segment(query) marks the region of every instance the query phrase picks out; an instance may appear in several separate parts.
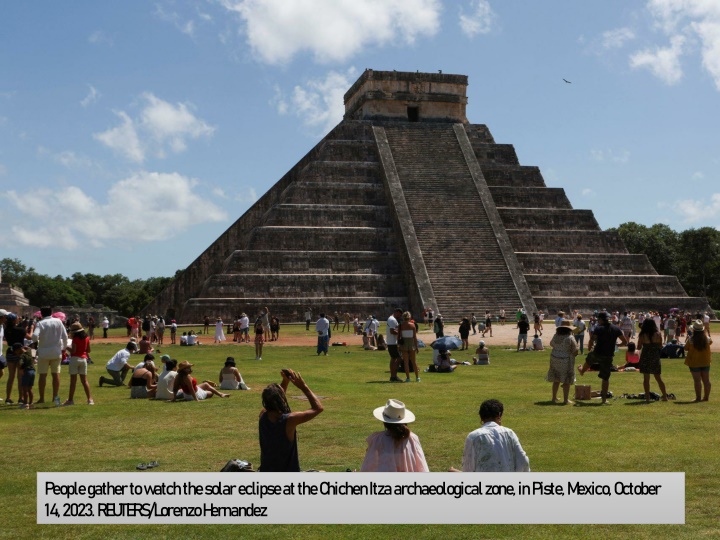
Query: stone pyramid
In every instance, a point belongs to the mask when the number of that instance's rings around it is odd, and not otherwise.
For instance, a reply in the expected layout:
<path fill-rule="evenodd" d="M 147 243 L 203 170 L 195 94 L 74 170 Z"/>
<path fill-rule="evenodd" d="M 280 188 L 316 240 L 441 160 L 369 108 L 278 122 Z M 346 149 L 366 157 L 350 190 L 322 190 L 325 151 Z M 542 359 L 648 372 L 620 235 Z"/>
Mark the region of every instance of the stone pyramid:
<path fill-rule="evenodd" d="M 467 76 L 459 75 L 366 70 L 345 94 L 345 118 L 161 293 L 145 310 L 192 324 L 207 316 L 232 320 L 243 311 L 251 317 L 266 305 L 285 322 L 300 321 L 307 306 L 314 314 L 340 312 L 383 318 L 397 306 L 410 309 L 417 318 L 426 306 L 454 321 L 473 312 L 481 317 L 487 309 L 496 315 L 502 307 L 510 314 L 522 306 L 527 312 L 569 310 L 708 309 L 707 299 L 689 297 L 675 277 L 658 275 L 645 255 L 630 255 L 617 234 L 601 230 L 591 211 L 573 209 L 563 189 L 547 187 L 538 167 L 520 165 L 513 145 L 496 143 L 486 125 L 467 123 Z"/>

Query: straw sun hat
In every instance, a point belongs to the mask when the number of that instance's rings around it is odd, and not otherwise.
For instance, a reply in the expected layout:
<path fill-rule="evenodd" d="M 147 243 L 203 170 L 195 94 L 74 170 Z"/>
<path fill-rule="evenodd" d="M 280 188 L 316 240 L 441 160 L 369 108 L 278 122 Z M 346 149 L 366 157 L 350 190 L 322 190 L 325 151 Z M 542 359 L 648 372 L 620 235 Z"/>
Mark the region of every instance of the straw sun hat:
<path fill-rule="evenodd" d="M 407 410 L 404 403 L 398 400 L 393 399 L 389 399 L 385 406 L 378 407 L 373 412 L 374 417 L 383 422 L 388 423 L 407 424 L 415 421 L 415 415 L 409 410 Z"/>

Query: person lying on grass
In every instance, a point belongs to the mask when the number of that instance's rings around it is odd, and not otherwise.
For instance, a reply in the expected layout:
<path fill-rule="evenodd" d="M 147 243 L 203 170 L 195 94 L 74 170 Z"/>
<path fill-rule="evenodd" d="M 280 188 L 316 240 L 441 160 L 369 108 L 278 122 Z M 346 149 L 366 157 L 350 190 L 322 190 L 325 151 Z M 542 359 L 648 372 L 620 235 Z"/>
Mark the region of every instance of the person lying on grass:
<path fill-rule="evenodd" d="M 178 367 L 178 373 L 174 382 L 172 403 L 182 398 L 186 401 L 197 401 L 209 399 L 214 395 L 225 398 L 229 397 L 229 394 L 220 393 L 207 382 L 198 384 L 195 378 L 191 376 L 193 364 L 187 361 L 182 361 Z"/>

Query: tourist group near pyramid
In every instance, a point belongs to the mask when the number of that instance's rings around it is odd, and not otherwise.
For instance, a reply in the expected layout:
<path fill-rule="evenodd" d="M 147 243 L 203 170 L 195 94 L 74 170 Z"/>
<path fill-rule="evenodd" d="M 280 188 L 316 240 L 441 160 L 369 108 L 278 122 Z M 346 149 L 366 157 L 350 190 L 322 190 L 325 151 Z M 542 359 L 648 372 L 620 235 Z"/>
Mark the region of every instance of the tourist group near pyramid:
<path fill-rule="evenodd" d="M 496 143 L 487 125 L 469 123 L 466 117 L 468 77 L 463 75 L 366 70 L 345 94 L 345 118 L 186 269 L 146 309 L 190 324 L 212 315 L 231 321 L 244 311 L 251 316 L 266 305 L 284 322 L 303 321 L 305 310 L 384 316 L 398 306 L 419 316 L 426 307 L 449 318 L 524 308 L 528 313 L 602 309 L 623 311 L 685 309 L 708 310 L 707 298 L 689 297 L 675 276 L 658 275 L 645 255 L 631 255 L 616 232 L 602 231 L 590 210 L 573 209 L 562 188 L 547 187 L 537 166 L 520 165 L 513 145 Z"/>

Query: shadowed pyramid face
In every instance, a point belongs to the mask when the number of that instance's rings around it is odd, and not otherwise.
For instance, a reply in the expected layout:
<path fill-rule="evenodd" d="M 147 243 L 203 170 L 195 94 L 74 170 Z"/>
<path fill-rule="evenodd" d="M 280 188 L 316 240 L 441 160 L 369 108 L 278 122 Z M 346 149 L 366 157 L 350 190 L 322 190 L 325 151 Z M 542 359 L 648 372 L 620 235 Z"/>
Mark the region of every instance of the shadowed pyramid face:
<path fill-rule="evenodd" d="M 562 188 L 547 188 L 538 167 L 520 165 L 513 145 L 496 143 L 486 125 L 468 124 L 465 115 L 467 77 L 460 75 L 366 71 L 345 95 L 346 117 L 146 308 L 145 312 L 170 313 L 180 322 L 198 322 L 210 311 L 229 321 L 238 312 L 260 313 L 266 306 L 283 321 L 305 321 L 305 312 L 373 313 L 383 320 L 398 306 L 411 310 L 416 321 L 427 306 L 450 322 L 474 313 L 514 313 L 520 305 L 526 313 L 563 311 L 591 313 L 600 307 L 622 311 L 679 308 L 707 310 L 705 298 L 689 298 L 674 276 L 658 276 L 644 255 L 629 255 L 617 233 L 601 231 L 591 211 L 573 209 Z"/>

